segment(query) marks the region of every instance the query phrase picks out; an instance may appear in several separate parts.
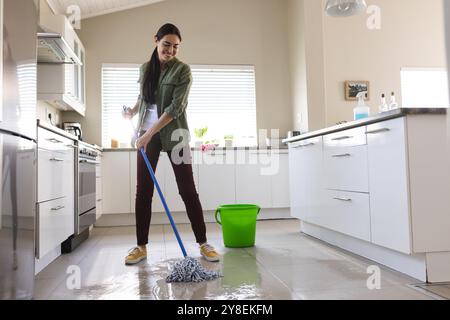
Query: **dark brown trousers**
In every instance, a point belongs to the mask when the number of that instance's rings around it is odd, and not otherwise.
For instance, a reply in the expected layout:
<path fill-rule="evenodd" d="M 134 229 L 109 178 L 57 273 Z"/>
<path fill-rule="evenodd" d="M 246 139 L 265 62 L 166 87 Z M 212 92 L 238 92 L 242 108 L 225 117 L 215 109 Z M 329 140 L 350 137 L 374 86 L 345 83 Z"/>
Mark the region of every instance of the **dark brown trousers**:
<path fill-rule="evenodd" d="M 179 164 L 175 164 L 172 158 L 171 152 L 167 152 L 175 175 L 179 193 L 186 207 L 187 214 L 190 221 L 192 229 L 195 235 L 197 243 L 201 244 L 207 242 L 205 225 L 202 207 L 199 198 L 194 182 L 190 149 L 188 147 L 181 149 L 180 154 L 184 159 L 188 158 L 191 161 L 186 161 Z M 143 157 L 138 150 L 137 161 L 137 180 L 135 210 L 136 220 L 137 245 L 142 246 L 147 245 L 152 212 L 152 202 L 154 191 L 154 184 Z M 162 148 L 160 135 L 156 134 L 148 144 L 146 154 L 155 173 L 157 169 L 157 165 Z"/>

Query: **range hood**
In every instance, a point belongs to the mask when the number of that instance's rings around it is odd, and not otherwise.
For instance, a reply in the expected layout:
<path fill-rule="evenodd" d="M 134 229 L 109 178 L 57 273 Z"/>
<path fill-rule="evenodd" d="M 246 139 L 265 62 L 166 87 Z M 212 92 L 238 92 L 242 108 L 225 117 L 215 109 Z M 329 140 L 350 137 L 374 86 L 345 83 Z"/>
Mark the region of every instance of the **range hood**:
<path fill-rule="evenodd" d="M 55 64 L 69 64 L 82 65 L 82 63 L 75 53 L 69 45 L 61 34 L 48 32 L 42 32 L 37 34 L 38 42 L 38 63 Z"/>

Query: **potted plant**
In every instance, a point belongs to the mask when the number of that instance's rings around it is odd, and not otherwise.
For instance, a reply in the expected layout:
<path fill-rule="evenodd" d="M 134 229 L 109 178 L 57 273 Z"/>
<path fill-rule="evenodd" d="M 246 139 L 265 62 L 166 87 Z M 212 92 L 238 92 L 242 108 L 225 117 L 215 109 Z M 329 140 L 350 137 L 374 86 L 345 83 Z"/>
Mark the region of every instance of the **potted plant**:
<path fill-rule="evenodd" d="M 224 136 L 225 143 L 225 147 L 228 148 L 234 147 L 233 146 L 233 142 L 234 136 L 231 134 L 229 134 Z"/>
<path fill-rule="evenodd" d="M 196 147 L 200 149 L 203 144 L 203 139 L 206 134 L 208 130 L 208 127 L 203 127 L 205 128 L 198 128 L 194 129 L 194 133 L 197 138 L 197 140 L 195 144 Z"/>

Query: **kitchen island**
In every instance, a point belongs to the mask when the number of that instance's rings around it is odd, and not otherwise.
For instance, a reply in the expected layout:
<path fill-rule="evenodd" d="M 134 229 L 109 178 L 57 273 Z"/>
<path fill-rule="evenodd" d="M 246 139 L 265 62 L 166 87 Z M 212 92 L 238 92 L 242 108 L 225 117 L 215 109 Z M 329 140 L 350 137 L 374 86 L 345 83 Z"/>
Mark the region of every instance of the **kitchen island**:
<path fill-rule="evenodd" d="M 398 109 L 360 120 L 355 121 L 312 132 L 285 140 L 289 147 L 289 166 L 291 214 L 302 221 L 301 232 L 409 275 L 419 280 L 432 283 L 450 281 L 450 136 L 446 109 Z"/>

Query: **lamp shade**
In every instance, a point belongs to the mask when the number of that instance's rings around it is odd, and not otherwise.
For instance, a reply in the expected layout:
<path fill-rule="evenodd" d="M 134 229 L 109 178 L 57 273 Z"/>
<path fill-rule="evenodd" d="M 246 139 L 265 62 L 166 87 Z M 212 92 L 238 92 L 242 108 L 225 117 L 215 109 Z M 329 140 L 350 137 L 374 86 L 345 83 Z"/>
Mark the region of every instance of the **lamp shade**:
<path fill-rule="evenodd" d="M 365 0 L 328 0 L 326 4 L 325 10 L 328 16 L 337 17 L 346 17 L 354 15 L 361 13 L 365 11 L 367 7 Z"/>

